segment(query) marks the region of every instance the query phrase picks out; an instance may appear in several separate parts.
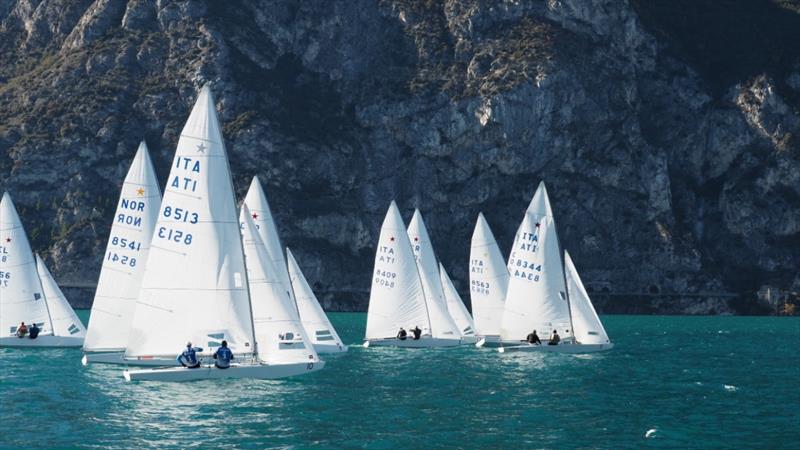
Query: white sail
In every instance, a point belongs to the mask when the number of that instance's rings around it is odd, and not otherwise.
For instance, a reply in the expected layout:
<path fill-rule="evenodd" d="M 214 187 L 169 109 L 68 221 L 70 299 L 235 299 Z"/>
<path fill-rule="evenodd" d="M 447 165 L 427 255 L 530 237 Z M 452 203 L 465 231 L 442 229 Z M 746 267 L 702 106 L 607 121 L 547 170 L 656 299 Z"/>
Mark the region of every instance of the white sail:
<path fill-rule="evenodd" d="M 124 180 L 109 237 L 93 303 L 84 346 L 85 351 L 123 351 L 127 344 L 130 328 L 157 217 L 161 201 L 161 193 L 146 144 L 142 141 Z"/>
<path fill-rule="evenodd" d="M 541 183 L 531 204 L 535 206 L 534 210 L 528 210 L 517 232 L 508 262 L 510 278 L 501 328 L 501 337 L 503 341 L 522 341 L 534 328 L 540 336 L 547 337 L 556 329 L 562 338 L 572 337 L 563 268 L 555 224 L 544 184 Z"/>
<path fill-rule="evenodd" d="M 78 338 L 86 337 L 86 330 L 82 323 L 75 313 L 49 271 L 40 257 L 36 254 L 36 260 L 37 270 L 42 286 L 45 299 L 48 305 L 53 325 L 54 335 L 59 336 L 68 336 Z"/>
<path fill-rule="evenodd" d="M 319 358 L 304 330 L 292 299 L 285 291 L 282 283 L 257 230 L 256 225 L 246 204 L 241 207 L 240 219 L 242 226 L 244 248 L 247 264 L 249 286 L 252 302 L 252 311 L 259 359 L 270 364 L 301 362 L 318 362 Z"/>
<path fill-rule="evenodd" d="M 499 336 L 502 317 L 504 312 L 506 294 L 508 289 L 509 277 L 508 267 L 489 226 L 482 213 L 480 213 L 471 239 L 470 262 L 470 295 L 475 326 L 476 334 L 482 336 Z"/>
<path fill-rule="evenodd" d="M 244 201 L 247 206 L 271 261 L 276 270 L 277 276 L 283 285 L 284 289 L 292 299 L 293 303 L 295 300 L 286 261 L 276 225 L 266 196 L 262 188 L 260 181 L 256 175 L 252 180 Z"/>
<path fill-rule="evenodd" d="M 570 301 L 575 337 L 578 342 L 582 344 L 606 344 L 610 342 L 607 334 L 596 312 L 570 256 L 566 250 L 564 253 L 566 278 Z"/>
<path fill-rule="evenodd" d="M 392 201 L 382 225 L 376 253 L 368 311 L 365 339 L 375 339 L 394 338 L 401 326 L 408 330 L 418 326 L 423 330 L 423 334 L 430 334 L 430 323 L 424 295 L 414 254 L 406 232 L 406 228 L 396 204 Z"/>
<path fill-rule="evenodd" d="M 189 341 L 211 353 L 224 338 L 233 352 L 238 355 L 252 353 L 254 342 L 250 304 L 241 237 L 229 164 L 212 96 L 208 87 L 203 87 L 179 139 L 176 152 L 168 178 L 154 232 L 125 354 L 126 358 L 174 357 Z"/>
<path fill-rule="evenodd" d="M 434 252 L 432 243 L 419 210 L 415 209 L 412 219 L 409 224 L 407 232 L 416 258 L 424 293 L 428 308 L 433 338 L 458 339 L 462 336 L 458 327 L 448 312 L 444 296 L 444 292 L 439 274 L 438 263 Z"/>
<path fill-rule="evenodd" d="M 13 336 L 22 321 L 29 325 L 35 322 L 39 327 L 42 335 L 51 334 L 53 330 L 48 309 L 30 245 L 19 217 L 9 194 L 4 192 L 0 205 L 0 336 Z"/>
<path fill-rule="evenodd" d="M 303 327 L 315 346 L 334 346 L 342 350 L 346 349 L 344 345 L 313 292 L 289 248 L 286 251 L 291 282 L 293 287 L 297 306 Z"/>
<path fill-rule="evenodd" d="M 469 336 L 476 335 L 474 331 L 475 327 L 473 320 L 470 314 L 453 284 L 443 265 L 439 264 L 441 282 L 443 287 L 446 303 L 448 311 L 458 327 L 462 336 Z"/>

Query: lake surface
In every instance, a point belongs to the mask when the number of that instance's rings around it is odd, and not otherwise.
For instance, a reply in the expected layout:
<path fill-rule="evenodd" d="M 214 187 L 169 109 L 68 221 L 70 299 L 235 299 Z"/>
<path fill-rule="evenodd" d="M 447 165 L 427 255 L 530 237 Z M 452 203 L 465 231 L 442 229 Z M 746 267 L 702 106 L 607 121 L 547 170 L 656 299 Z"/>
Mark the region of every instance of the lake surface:
<path fill-rule="evenodd" d="M 609 352 L 589 356 L 509 354 L 471 347 L 424 350 L 352 347 L 347 354 L 329 359 L 323 371 L 292 379 L 272 381 L 228 380 L 177 384 L 124 382 L 120 366 L 80 366 L 80 350 L 40 350 L 0 349 L 0 448 L 78 447 L 131 448 L 243 447 L 248 448 L 500 448 L 800 448 L 800 318 L 746 317 L 604 316 L 603 320 L 616 347 Z M 367 315 L 358 313 L 331 313 L 332 321 L 346 343 L 360 345 Z M 88 311 L 78 311 L 85 322 Z"/>

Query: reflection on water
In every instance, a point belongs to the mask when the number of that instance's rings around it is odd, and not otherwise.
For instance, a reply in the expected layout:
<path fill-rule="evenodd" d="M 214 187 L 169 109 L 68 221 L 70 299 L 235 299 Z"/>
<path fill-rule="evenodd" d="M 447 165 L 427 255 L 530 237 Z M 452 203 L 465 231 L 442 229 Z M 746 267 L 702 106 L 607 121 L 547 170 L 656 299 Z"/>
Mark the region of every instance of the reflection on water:
<path fill-rule="evenodd" d="M 122 367 L 102 365 L 80 366 L 80 350 L 0 349 L 0 421 L 6 429 L 0 446 L 86 446 L 102 448 L 160 447 L 169 448 L 240 446 L 261 447 L 331 447 L 408 448 L 449 446 L 479 448 L 516 447 L 638 447 L 645 444 L 666 447 L 780 447 L 799 439 L 794 408 L 800 401 L 797 390 L 773 381 L 798 377 L 798 319 L 732 318 L 631 317 L 604 317 L 616 347 L 610 352 L 587 355 L 563 355 L 539 353 L 500 354 L 494 349 L 477 349 L 472 346 L 444 349 L 362 348 L 354 345 L 346 355 L 328 359 L 326 369 L 299 378 L 271 381 L 243 380 L 214 380 L 186 383 L 127 383 L 122 377 Z M 333 314 L 333 321 L 346 343 L 362 343 L 365 316 L 356 314 Z M 770 332 L 772 346 L 767 352 L 752 336 Z"/>

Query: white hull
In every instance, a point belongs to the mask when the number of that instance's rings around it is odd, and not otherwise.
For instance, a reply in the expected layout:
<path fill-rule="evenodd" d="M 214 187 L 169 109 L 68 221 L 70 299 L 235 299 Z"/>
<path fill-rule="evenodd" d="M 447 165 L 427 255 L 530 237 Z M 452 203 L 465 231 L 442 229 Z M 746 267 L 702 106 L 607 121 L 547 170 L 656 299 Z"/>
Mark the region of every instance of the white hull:
<path fill-rule="evenodd" d="M 416 340 L 412 338 L 407 338 L 406 340 L 392 339 L 378 339 L 365 341 L 364 347 L 390 347 L 388 346 L 407 348 L 423 348 L 446 347 L 452 347 L 460 345 L 461 341 L 457 339 L 423 338 Z"/>
<path fill-rule="evenodd" d="M 341 344 L 333 344 L 313 343 L 314 348 L 318 354 L 333 354 L 344 353 L 348 351 L 348 346 Z"/>
<path fill-rule="evenodd" d="M 564 353 L 576 354 L 587 353 L 591 353 L 609 350 L 613 348 L 614 343 L 602 344 L 583 344 L 535 345 L 527 344 L 506 346 L 498 348 L 498 352 L 502 353 L 513 352 L 541 352 Z"/>
<path fill-rule="evenodd" d="M 83 347 L 84 337 L 53 336 L 51 335 L 40 335 L 35 339 L 31 339 L 27 337 L 19 338 L 15 336 L 9 337 L 0 337 L 0 347 Z"/>
<path fill-rule="evenodd" d="M 319 370 L 324 367 L 324 360 L 311 363 L 267 364 L 254 363 L 244 364 L 232 364 L 230 368 L 220 370 L 212 365 L 206 365 L 196 369 L 189 369 L 184 367 L 155 369 L 125 370 L 123 374 L 127 381 L 155 381 L 178 382 L 212 379 L 234 378 L 239 379 L 243 378 L 260 379 L 277 379 L 299 375 Z"/>
<path fill-rule="evenodd" d="M 124 351 L 119 352 L 85 352 L 81 361 L 84 366 L 90 363 L 113 364 L 148 367 L 161 367 L 180 366 L 177 360 L 151 359 L 139 359 L 128 360 L 124 359 Z"/>

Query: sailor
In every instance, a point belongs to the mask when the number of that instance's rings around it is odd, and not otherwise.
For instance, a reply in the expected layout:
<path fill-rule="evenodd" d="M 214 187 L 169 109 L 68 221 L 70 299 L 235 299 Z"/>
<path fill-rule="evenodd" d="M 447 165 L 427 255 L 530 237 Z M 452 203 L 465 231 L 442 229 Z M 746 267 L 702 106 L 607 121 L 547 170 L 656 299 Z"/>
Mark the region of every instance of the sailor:
<path fill-rule="evenodd" d="M 24 322 L 24 320 L 18 328 L 16 332 L 17 337 L 22 338 L 23 338 L 27 335 L 28 331 L 28 329 Z"/>
<path fill-rule="evenodd" d="M 180 362 L 182 366 L 192 369 L 200 367 L 200 362 L 197 357 L 196 353 L 204 350 L 198 347 L 193 347 L 191 342 L 187 342 L 186 348 L 177 358 L 178 362 Z"/>
<path fill-rule="evenodd" d="M 407 336 L 407 332 L 401 327 L 396 336 L 398 340 L 406 340 Z"/>
<path fill-rule="evenodd" d="M 556 330 L 553 330 L 553 335 L 551 339 L 550 340 L 548 345 L 558 345 L 560 342 L 560 338 Z"/>
<path fill-rule="evenodd" d="M 532 333 L 527 336 L 526 341 L 531 344 L 541 345 L 541 343 L 540 339 L 537 334 L 537 331 L 534 329 Z"/>
<path fill-rule="evenodd" d="M 230 367 L 230 363 L 232 359 L 234 359 L 233 353 L 231 351 L 227 346 L 227 340 L 222 340 L 221 347 L 217 349 L 213 356 L 215 360 L 215 367 L 222 369 L 226 369 Z"/>
<path fill-rule="evenodd" d="M 29 331 L 29 338 L 31 339 L 35 339 L 37 338 L 40 331 L 36 323 L 33 323 L 30 328 Z"/>
<path fill-rule="evenodd" d="M 421 331 L 418 326 L 415 326 L 415 328 L 411 330 L 413 332 L 414 338 L 412 339 L 416 340 L 419 340 L 421 335 Z"/>

